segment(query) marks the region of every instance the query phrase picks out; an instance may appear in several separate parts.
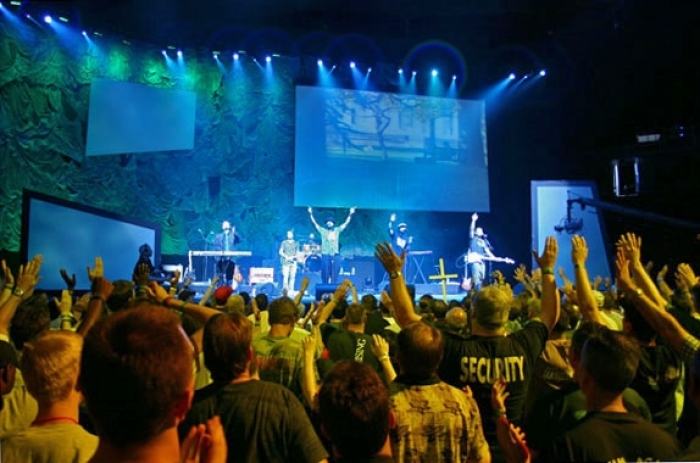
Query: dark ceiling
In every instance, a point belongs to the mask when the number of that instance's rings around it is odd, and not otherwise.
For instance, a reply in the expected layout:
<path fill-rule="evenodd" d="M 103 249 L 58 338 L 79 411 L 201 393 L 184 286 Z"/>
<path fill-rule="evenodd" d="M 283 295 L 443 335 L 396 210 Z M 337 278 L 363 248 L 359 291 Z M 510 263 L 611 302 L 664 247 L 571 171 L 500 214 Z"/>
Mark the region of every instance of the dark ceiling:
<path fill-rule="evenodd" d="M 700 72 L 700 34 L 694 32 L 700 22 L 700 0 L 280 0 L 98 0 L 40 1 L 26 0 L 24 8 L 39 12 L 43 9 L 68 16 L 82 27 L 149 43 L 157 47 L 173 46 L 221 51 L 244 49 L 254 53 L 273 53 L 321 56 L 336 60 L 354 59 L 399 64 L 416 45 L 432 40 L 445 41 L 462 55 L 468 64 L 503 71 L 510 66 L 543 66 L 551 70 L 552 84 L 579 118 L 588 118 L 594 132 L 603 138 L 615 131 L 696 121 L 700 106 L 696 85 Z"/>

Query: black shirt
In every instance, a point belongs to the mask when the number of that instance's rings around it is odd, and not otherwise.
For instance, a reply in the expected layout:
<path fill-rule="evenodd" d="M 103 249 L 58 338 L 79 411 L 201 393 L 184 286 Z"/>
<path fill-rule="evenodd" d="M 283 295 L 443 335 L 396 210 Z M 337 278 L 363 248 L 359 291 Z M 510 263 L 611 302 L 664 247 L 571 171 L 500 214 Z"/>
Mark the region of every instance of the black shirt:
<path fill-rule="evenodd" d="M 508 384 L 507 391 L 511 394 L 506 400 L 506 405 L 508 420 L 519 426 L 530 379 L 537 359 L 544 347 L 548 336 L 548 329 L 543 323 L 535 321 L 530 323 L 524 328 L 508 336 L 483 337 L 475 335 L 465 339 L 445 331 L 445 347 L 443 360 L 439 369 L 439 375 L 442 380 L 455 387 L 462 389 L 465 385 L 469 385 L 479 408 L 482 418 L 486 437 L 490 444 L 495 444 L 495 424 L 493 420 L 490 398 L 492 385 L 498 377 L 503 377 Z"/>
<path fill-rule="evenodd" d="M 591 412 L 576 426 L 559 438 L 538 458 L 537 462 L 584 462 L 661 461 L 675 460 L 680 454 L 681 449 L 677 440 L 656 426 L 631 413 Z"/>

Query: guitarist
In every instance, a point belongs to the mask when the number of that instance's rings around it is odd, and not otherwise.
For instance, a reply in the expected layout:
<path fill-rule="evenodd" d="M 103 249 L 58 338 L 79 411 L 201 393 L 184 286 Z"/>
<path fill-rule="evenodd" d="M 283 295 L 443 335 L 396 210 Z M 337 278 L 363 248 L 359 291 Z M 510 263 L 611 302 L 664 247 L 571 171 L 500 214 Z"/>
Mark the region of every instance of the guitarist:
<path fill-rule="evenodd" d="M 294 234 L 293 230 L 288 230 L 286 234 L 286 238 L 283 242 L 282 240 L 278 253 L 281 259 L 282 273 L 282 285 L 284 290 L 287 290 L 288 293 L 294 290 L 296 272 L 300 253 L 299 244 L 294 238 Z"/>
<path fill-rule="evenodd" d="M 470 242 L 467 257 L 467 268 L 469 276 L 471 280 L 471 289 L 479 290 L 485 277 L 486 269 L 484 258 L 496 259 L 486 235 L 481 227 L 476 227 L 476 223 L 478 219 L 478 213 L 473 213 L 470 228 Z"/>

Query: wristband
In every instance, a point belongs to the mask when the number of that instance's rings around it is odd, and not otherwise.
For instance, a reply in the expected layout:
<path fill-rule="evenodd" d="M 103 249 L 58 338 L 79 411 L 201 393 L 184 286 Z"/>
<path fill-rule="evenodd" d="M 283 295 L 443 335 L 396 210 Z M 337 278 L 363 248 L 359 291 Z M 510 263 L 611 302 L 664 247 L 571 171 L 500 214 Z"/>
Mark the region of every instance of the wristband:
<path fill-rule="evenodd" d="M 388 354 L 386 354 L 382 356 L 377 359 L 381 362 L 387 360 L 391 359 L 390 358 Z"/>
<path fill-rule="evenodd" d="M 506 411 L 507 410 L 494 410 L 493 413 L 494 418 L 500 419 L 498 418 L 503 418 L 507 420 Z"/>
<path fill-rule="evenodd" d="M 542 268 L 541 270 L 541 274 L 544 275 L 553 275 L 555 274 L 553 269 L 551 268 Z"/>
<path fill-rule="evenodd" d="M 399 271 L 394 271 L 396 272 L 390 272 L 389 276 L 391 280 L 392 279 L 395 279 L 402 275 L 403 274 Z"/>
<path fill-rule="evenodd" d="M 582 264 L 574 264 L 574 269 L 585 269 L 585 266 Z"/>
<path fill-rule="evenodd" d="M 14 286 L 9 284 L 5 284 L 3 289 L 12 290 Z"/>
<path fill-rule="evenodd" d="M 163 301 L 162 305 L 166 307 L 169 307 L 170 302 L 175 298 L 171 296 L 167 296 Z"/>
<path fill-rule="evenodd" d="M 95 300 L 100 300 L 105 306 L 106 304 L 106 300 L 103 296 L 99 295 L 93 295 L 90 297 L 90 301 Z"/>
<path fill-rule="evenodd" d="M 187 305 L 187 301 L 182 301 L 182 302 L 179 307 L 180 312 L 181 310 L 183 313 Z"/>

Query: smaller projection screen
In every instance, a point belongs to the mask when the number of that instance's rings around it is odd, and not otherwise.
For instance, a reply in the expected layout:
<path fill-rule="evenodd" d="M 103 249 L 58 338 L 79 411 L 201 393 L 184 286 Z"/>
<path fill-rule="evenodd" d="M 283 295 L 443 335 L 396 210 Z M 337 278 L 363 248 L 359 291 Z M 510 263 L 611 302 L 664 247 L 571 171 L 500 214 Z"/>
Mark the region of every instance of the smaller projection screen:
<path fill-rule="evenodd" d="M 356 206 L 365 209 L 463 212 L 489 212 L 488 154 L 484 102 L 478 101 L 320 87 L 296 86 L 296 121 L 294 205 L 301 206 L 340 207 Z"/>
<path fill-rule="evenodd" d="M 25 189 L 23 197 L 22 231 L 20 252 L 24 263 L 39 253 L 43 256 L 44 262 L 40 274 L 42 278 L 37 285 L 38 289 L 49 291 L 66 289 L 59 270 L 65 268 L 69 274 L 75 273 L 77 278 L 76 290 L 90 290 L 86 267 L 93 267 L 95 256 L 103 257 L 105 277 L 113 281 L 119 279 L 131 280 L 134 268 L 139 256 L 139 247 L 147 243 L 153 251 L 152 261 L 156 266 L 160 261 L 160 244 L 161 230 L 159 225 L 153 224 L 34 192 Z"/>
<path fill-rule="evenodd" d="M 158 88 L 144 85 L 101 79 L 91 80 L 86 147 L 86 156 L 178 150 L 192 150 L 194 145 L 196 93 L 190 91 Z"/>

